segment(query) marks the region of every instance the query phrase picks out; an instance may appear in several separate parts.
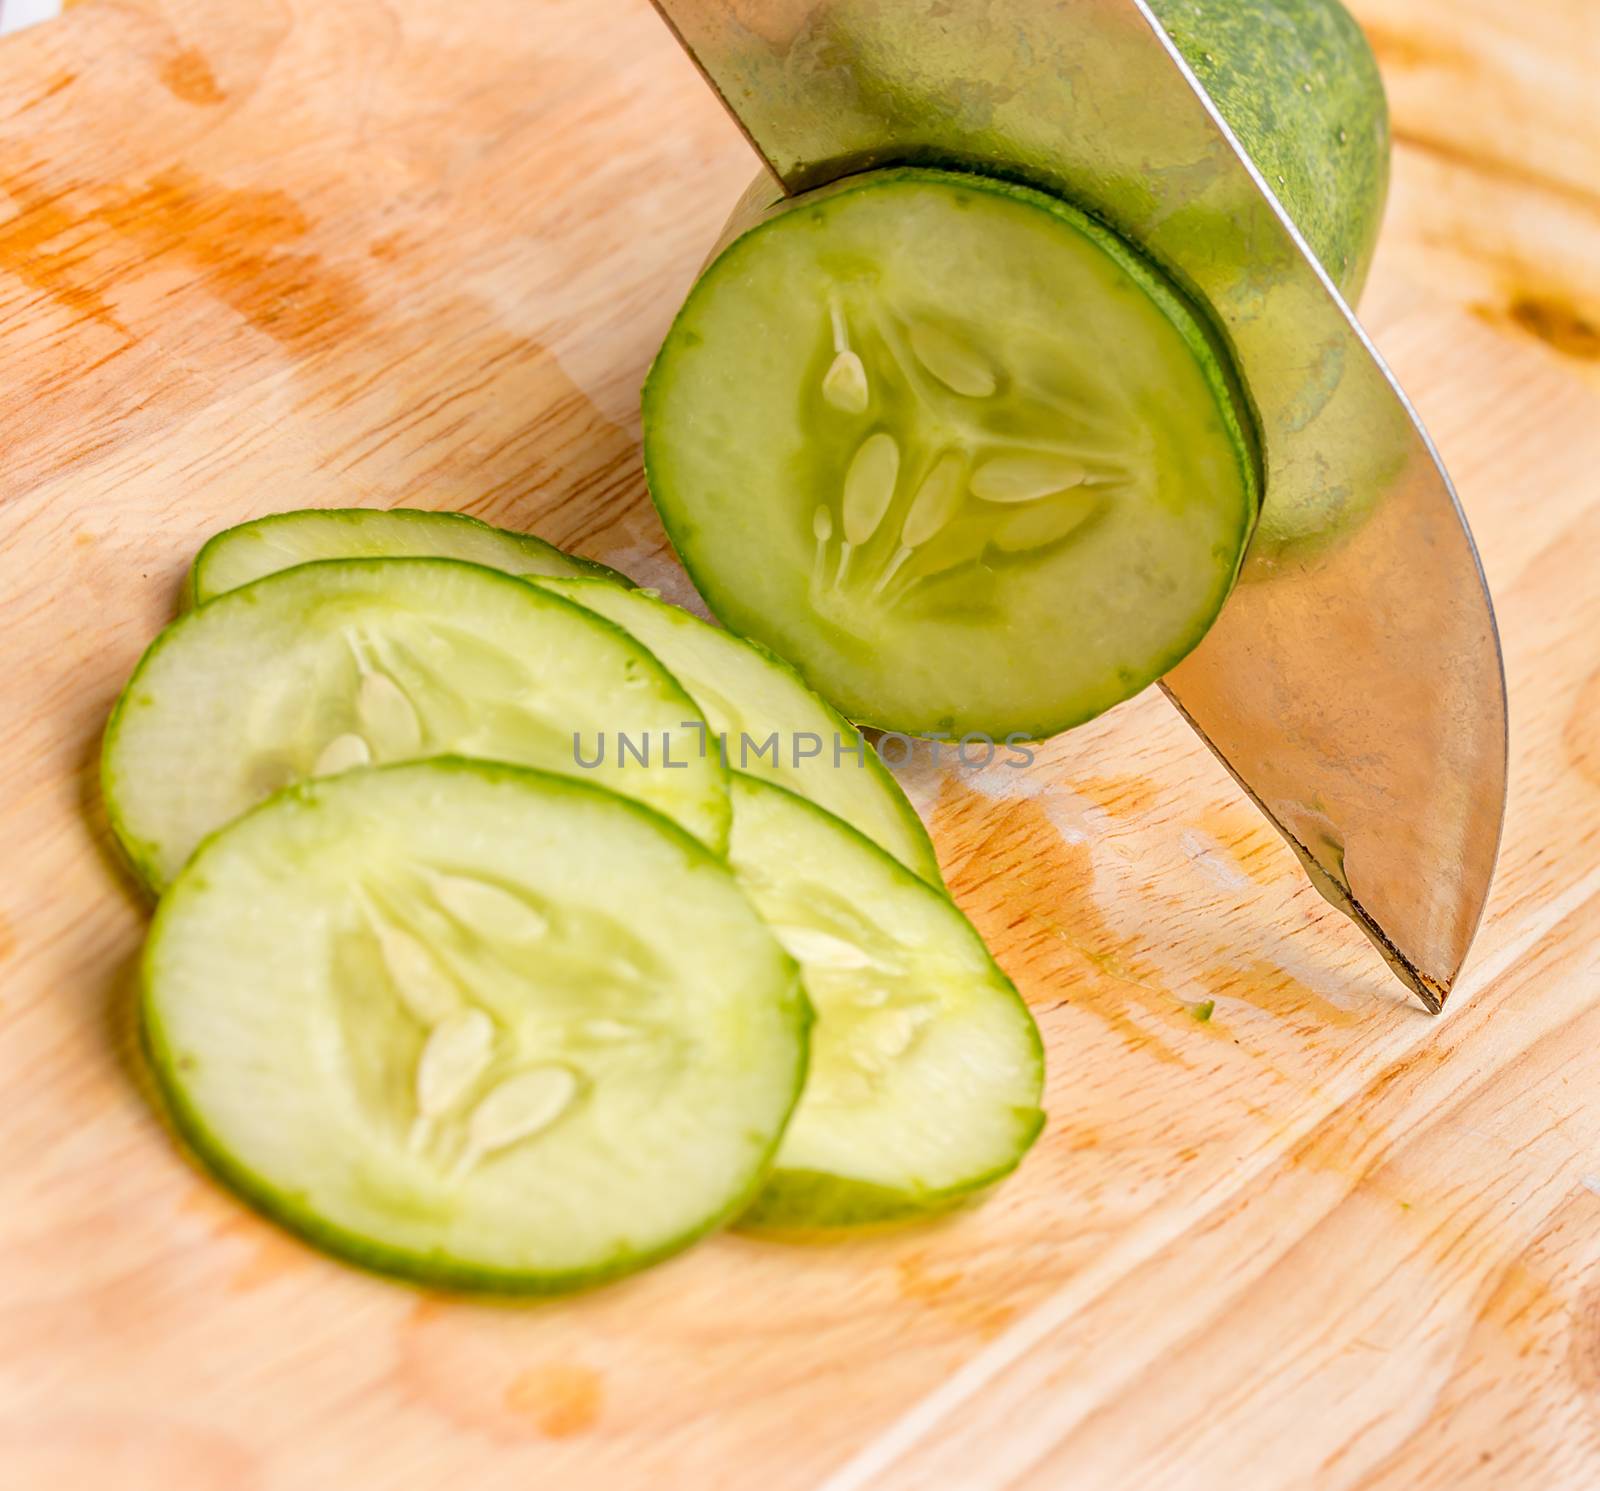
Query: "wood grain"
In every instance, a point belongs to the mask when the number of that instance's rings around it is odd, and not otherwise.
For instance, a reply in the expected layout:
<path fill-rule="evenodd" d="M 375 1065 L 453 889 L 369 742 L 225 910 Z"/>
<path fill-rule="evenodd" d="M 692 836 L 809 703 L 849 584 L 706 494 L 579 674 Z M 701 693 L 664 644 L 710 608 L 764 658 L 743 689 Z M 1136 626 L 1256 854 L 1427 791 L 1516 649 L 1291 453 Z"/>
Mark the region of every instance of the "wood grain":
<path fill-rule="evenodd" d="M 1394 116 L 1398 163 L 1384 247 L 1393 269 L 1500 326 L 1519 331 L 1567 359 L 1569 369 L 1600 390 L 1600 93 L 1593 72 L 1600 53 L 1600 10 L 1585 0 L 1352 0 L 1383 68 Z"/>
<path fill-rule="evenodd" d="M 751 161 L 643 0 L 104 0 L 0 45 L 0 400 L 6 436 L 0 507 L 9 665 L 0 681 L 0 822 L 0 1483 L 36 1490 L 319 1491 L 321 1487 L 784 1488 L 1583 1488 L 1600 1482 L 1600 745 L 1600 359 L 1590 355 L 1600 260 L 1596 20 L 1584 0 L 1370 0 L 1401 136 L 1393 212 L 1365 315 L 1441 445 L 1478 534 L 1504 629 L 1513 711 L 1513 793 L 1499 883 L 1456 1009 L 1437 1023 L 1406 1004 L 1361 937 L 1304 884 L 1290 854 L 1158 696 L 1147 695 L 1047 748 L 1034 771 L 913 776 L 954 887 L 1032 1003 L 1050 1043 L 1049 1131 L 1018 1177 L 981 1211 L 937 1226 L 802 1250 L 726 1236 L 643 1278 L 569 1303 L 517 1310 L 417 1294 L 327 1263 L 240 1207 L 191 1168 L 144 1101 L 129 986 L 145 912 L 113 866 L 92 781 L 98 734 L 120 681 L 164 618 L 193 547 L 217 525 L 292 504 L 408 502 L 466 509 L 542 533 L 685 595 L 641 488 L 635 406 L 642 370 Z"/>

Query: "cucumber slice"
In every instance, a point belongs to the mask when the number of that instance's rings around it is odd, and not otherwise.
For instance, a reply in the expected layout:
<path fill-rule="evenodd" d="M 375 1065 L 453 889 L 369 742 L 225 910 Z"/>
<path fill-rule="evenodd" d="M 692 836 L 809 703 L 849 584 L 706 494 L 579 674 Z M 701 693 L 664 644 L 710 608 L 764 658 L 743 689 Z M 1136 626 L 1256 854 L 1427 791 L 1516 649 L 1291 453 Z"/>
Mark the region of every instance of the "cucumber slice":
<path fill-rule="evenodd" d="M 173 877 L 201 838 L 288 783 L 357 766 L 452 753 L 500 760 L 583 776 L 657 808 L 720 852 L 730 817 L 724 769 L 714 752 L 703 750 L 697 712 L 689 696 L 641 644 L 596 614 L 491 568 L 445 559 L 382 558 L 315 562 L 265 577 L 189 612 L 162 632 L 141 660 L 113 713 L 103 750 L 102 779 L 112 826 L 136 868 L 157 891 Z M 623 752 L 621 734 L 637 749 Z"/>
<path fill-rule="evenodd" d="M 624 1274 L 679 1249 L 737 1211 L 759 1183 L 804 1078 L 809 1011 L 792 965 L 721 862 L 658 815 L 584 782 L 489 763 L 439 758 L 293 786 L 206 841 L 163 898 L 143 957 L 143 1015 L 152 1064 L 182 1131 L 207 1163 L 256 1205 L 320 1246 L 366 1266 L 449 1287 L 550 1293 Z"/>
<path fill-rule="evenodd" d="M 599 576 L 630 586 L 632 582 L 599 563 L 575 557 L 533 536 L 498 528 L 463 513 L 402 509 L 308 509 L 268 515 L 219 532 L 201 548 L 191 568 L 187 586 L 187 602 L 196 605 L 280 570 L 320 559 L 366 557 L 440 557 L 471 561 L 518 575 Z"/>
<path fill-rule="evenodd" d="M 652 494 L 681 557 L 719 618 L 795 661 L 807 679 L 851 718 L 899 731 L 1045 736 L 1092 717 L 1167 671 L 1201 639 L 1230 590 L 1257 510 L 1260 473 L 1248 415 L 1226 354 L 1197 311 L 1123 240 L 1069 205 L 1036 191 L 968 174 L 910 168 L 871 172 L 790 201 L 730 245 L 697 281 L 651 370 L 644 391 L 645 460 Z"/>
<path fill-rule="evenodd" d="M 789 1228 L 829 1227 L 917 1216 L 948 1208 L 1012 1171 L 1040 1131 L 1043 1053 L 1037 1028 L 1014 987 L 956 906 L 836 817 L 780 787 L 734 771 L 731 778 L 735 813 L 729 859 L 752 900 L 797 962 L 816 1014 L 808 1085 L 778 1152 L 775 1171 L 744 1220 L 750 1225 Z"/>
<path fill-rule="evenodd" d="M 925 826 L 878 755 L 853 726 L 810 690 L 791 666 L 762 647 L 710 625 L 687 612 L 636 589 L 623 590 L 597 579 L 537 579 L 536 584 L 609 618 L 645 644 L 687 689 L 715 735 L 723 738 L 722 754 L 730 765 L 787 786 L 845 820 L 931 884 L 942 887 L 941 872 Z"/>

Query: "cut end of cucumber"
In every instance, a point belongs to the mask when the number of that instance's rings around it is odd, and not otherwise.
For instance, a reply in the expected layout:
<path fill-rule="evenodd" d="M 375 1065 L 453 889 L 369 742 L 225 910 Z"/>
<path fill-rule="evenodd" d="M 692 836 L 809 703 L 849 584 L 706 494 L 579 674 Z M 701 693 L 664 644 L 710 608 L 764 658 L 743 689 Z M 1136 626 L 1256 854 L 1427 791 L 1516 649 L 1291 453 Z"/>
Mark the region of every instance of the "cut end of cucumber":
<path fill-rule="evenodd" d="M 161 901 L 144 960 L 144 1025 L 154 1067 L 182 1130 L 205 1160 L 259 1206 L 318 1244 L 364 1265 L 437 1285 L 511 1292 L 553 1292 L 611 1279 L 677 1250 L 744 1207 L 759 1183 L 804 1078 L 810 1012 L 791 963 L 721 862 L 666 820 L 587 783 L 480 762 L 447 759 L 345 774 L 284 792 L 207 841 Z"/>
<path fill-rule="evenodd" d="M 1045 735 L 1095 715 L 1167 671 L 1203 636 L 1234 580 L 1259 501 L 1258 456 L 1230 361 L 1201 315 L 1131 247 L 1073 207 L 1035 191 L 962 173 L 900 169 L 867 174 L 790 202 L 733 243 L 697 282 L 653 366 L 644 395 L 646 462 L 652 493 L 682 558 L 721 619 L 795 660 L 811 683 L 853 718 L 899 731 Z"/>
<path fill-rule="evenodd" d="M 745 889 L 801 971 L 816 1015 L 807 1088 L 778 1154 L 775 1171 L 746 1219 L 753 1225 L 804 1229 L 900 1219 L 948 1209 L 1012 1170 L 1040 1131 L 1043 1045 L 1026 1007 L 973 928 L 949 899 L 926 885 L 843 822 L 803 799 L 764 781 L 733 773 L 734 827 L 729 857 Z"/>
<path fill-rule="evenodd" d="M 188 604 L 199 604 L 275 572 L 316 560 L 367 557 L 430 557 L 465 560 L 524 576 L 598 577 L 629 587 L 632 581 L 603 565 L 567 553 L 534 536 L 495 527 L 464 513 L 398 508 L 394 509 L 304 509 L 271 514 L 222 531 L 205 543 L 192 565 L 186 590 Z"/>

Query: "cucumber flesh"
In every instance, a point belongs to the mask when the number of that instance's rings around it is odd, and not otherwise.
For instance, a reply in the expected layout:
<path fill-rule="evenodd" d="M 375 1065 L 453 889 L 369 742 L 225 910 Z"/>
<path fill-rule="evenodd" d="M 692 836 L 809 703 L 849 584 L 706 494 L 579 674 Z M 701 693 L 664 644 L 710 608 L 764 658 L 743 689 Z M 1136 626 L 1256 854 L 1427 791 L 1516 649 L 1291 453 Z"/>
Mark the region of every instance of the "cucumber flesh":
<path fill-rule="evenodd" d="M 113 827 L 137 870 L 159 891 L 203 837 L 286 784 L 355 767 L 452 753 L 494 759 L 585 777 L 655 807 L 720 852 L 730 817 L 725 771 L 714 752 L 702 750 L 703 725 L 689 696 L 642 645 L 602 617 L 494 569 L 446 559 L 382 558 L 315 562 L 270 575 L 189 611 L 160 635 L 138 665 L 113 714 L 102 755 L 104 793 Z"/>
<path fill-rule="evenodd" d="M 403 509 L 310 509 L 275 513 L 216 533 L 200 550 L 190 570 L 187 592 L 189 602 L 199 604 L 277 571 L 321 559 L 368 557 L 440 557 L 479 563 L 517 575 L 597 576 L 628 585 L 632 582 L 603 565 L 571 555 L 535 537 L 491 526 L 464 513 Z"/>
<path fill-rule="evenodd" d="M 823 1228 L 923 1215 L 954 1205 L 1012 1170 L 1040 1131 L 1043 1054 L 1037 1028 L 1014 987 L 955 905 L 830 813 L 771 783 L 733 772 L 734 823 L 729 859 L 750 897 L 798 963 L 816 1016 L 807 1089 L 778 1151 L 777 1166 L 744 1221 L 760 1227 Z"/>
<path fill-rule="evenodd" d="M 644 392 L 645 456 L 651 491 L 679 553 L 720 620 L 794 660 L 810 683 L 853 719 L 897 730 L 1042 737 L 1091 717 L 1165 673 L 1201 639 L 1231 588 L 1257 510 L 1260 472 L 1249 417 L 1226 354 L 1198 311 L 1130 246 L 1071 206 L 1036 191 L 967 174 L 910 168 L 872 172 L 790 201 L 732 243 L 697 281 L 653 365 Z"/>
<path fill-rule="evenodd" d="M 624 590 L 596 579 L 537 579 L 536 584 L 601 614 L 631 633 L 654 653 L 696 701 L 730 766 L 767 778 L 820 804 L 867 836 L 932 885 L 943 886 L 937 859 L 924 825 L 877 753 L 844 718 L 811 691 L 790 665 L 763 648 L 637 589 Z"/>
<path fill-rule="evenodd" d="M 318 1244 L 361 1264 L 448 1287 L 550 1292 L 613 1278 L 678 1249 L 739 1210 L 757 1187 L 803 1081 L 809 1011 L 791 963 L 721 862 L 658 815 L 587 783 L 491 763 L 445 759 L 350 773 L 289 788 L 207 841 L 161 901 L 143 960 L 143 1014 L 151 1062 L 182 1130 L 208 1164 L 261 1208 Z"/>

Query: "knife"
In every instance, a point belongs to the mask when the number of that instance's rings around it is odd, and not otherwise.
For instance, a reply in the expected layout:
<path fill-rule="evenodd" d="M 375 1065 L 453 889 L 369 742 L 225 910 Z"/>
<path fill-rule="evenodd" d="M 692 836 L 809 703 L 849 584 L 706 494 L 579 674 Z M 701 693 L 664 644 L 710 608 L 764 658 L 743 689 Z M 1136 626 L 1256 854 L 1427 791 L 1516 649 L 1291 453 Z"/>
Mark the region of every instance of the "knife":
<path fill-rule="evenodd" d="M 1169 698 L 1291 845 L 1318 891 L 1358 924 L 1429 1012 L 1438 1013 L 1458 976 L 1487 900 L 1504 819 L 1508 705 L 1492 603 L 1468 526 L 1435 450 L 1391 373 L 1143 0 L 654 0 L 655 5 L 774 175 L 791 195 L 878 165 L 916 163 L 987 168 L 1077 200 L 1135 241 L 1213 309 L 1257 406 L 1267 474 L 1262 513 L 1235 591 L 1203 643 L 1162 681 Z"/>

